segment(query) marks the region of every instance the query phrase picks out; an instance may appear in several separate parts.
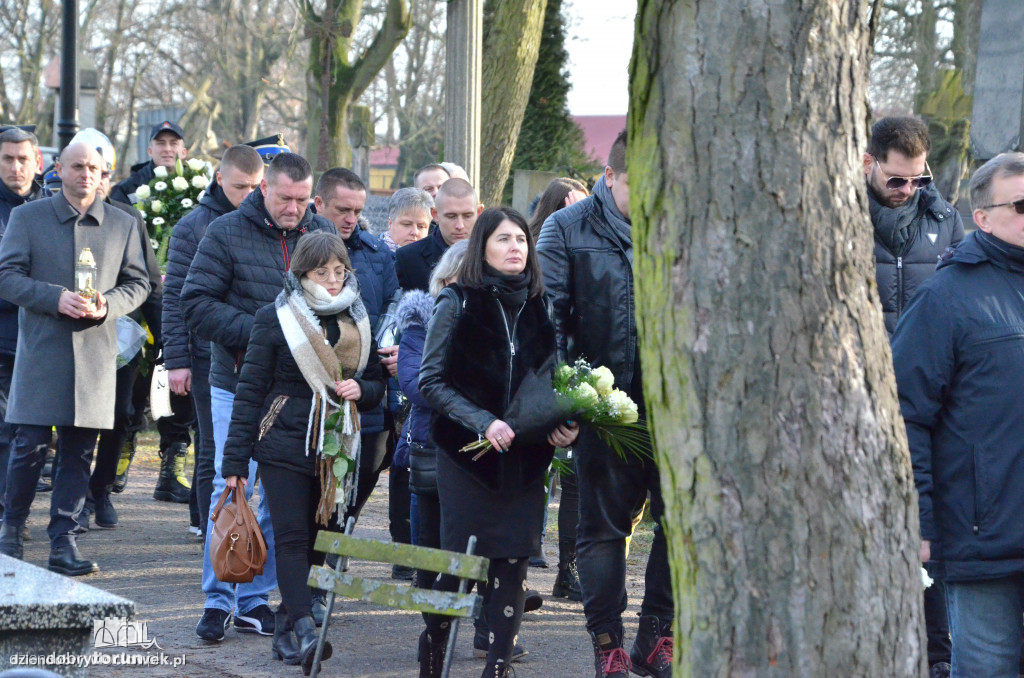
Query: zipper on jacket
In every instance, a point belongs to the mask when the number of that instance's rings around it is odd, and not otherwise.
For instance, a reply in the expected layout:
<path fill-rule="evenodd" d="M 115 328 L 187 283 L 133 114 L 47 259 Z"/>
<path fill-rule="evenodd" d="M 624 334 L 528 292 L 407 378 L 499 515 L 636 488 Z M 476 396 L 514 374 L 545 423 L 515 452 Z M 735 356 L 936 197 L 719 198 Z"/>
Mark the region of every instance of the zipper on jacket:
<path fill-rule="evenodd" d="M 976 446 L 971 446 L 971 456 L 974 485 L 973 512 L 972 530 L 975 537 L 980 533 L 979 499 L 980 490 L 979 469 Z"/>
<path fill-rule="evenodd" d="M 287 246 L 285 238 L 285 231 L 279 231 L 280 241 L 284 263 L 284 270 L 288 271 L 290 267 L 290 257 Z"/>
<path fill-rule="evenodd" d="M 903 287 L 903 267 L 902 256 L 897 256 L 897 273 L 896 316 L 898 320 L 902 314 L 903 306 L 903 296 L 904 292 Z"/>
<path fill-rule="evenodd" d="M 508 386 L 507 384 L 505 404 L 507 406 L 511 397 L 511 389 L 514 366 L 513 366 L 515 354 L 514 337 L 515 332 L 521 312 L 525 308 L 526 302 L 524 302 L 517 313 L 511 329 L 510 329 L 504 308 L 499 299 L 495 298 L 496 303 L 498 303 L 500 312 L 504 323 L 510 348 Z"/>

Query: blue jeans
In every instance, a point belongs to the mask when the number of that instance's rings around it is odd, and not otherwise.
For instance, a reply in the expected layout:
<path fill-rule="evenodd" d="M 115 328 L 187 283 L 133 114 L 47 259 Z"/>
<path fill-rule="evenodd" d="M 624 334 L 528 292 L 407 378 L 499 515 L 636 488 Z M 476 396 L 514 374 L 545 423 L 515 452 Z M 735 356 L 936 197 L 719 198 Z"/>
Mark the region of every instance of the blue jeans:
<path fill-rule="evenodd" d="M 946 603 L 952 643 L 952 678 L 963 678 L 983 676 L 987 678 L 1018 678 L 1024 605 L 1024 574 L 998 579 L 963 582 L 946 582 Z"/>
<path fill-rule="evenodd" d="M 257 518 L 267 546 L 267 558 L 263 572 L 250 583 L 236 585 L 220 582 L 214 574 L 209 556 L 210 540 L 213 533 L 212 520 L 208 520 L 204 553 L 202 587 L 207 596 L 205 607 L 219 609 L 230 613 L 234 610 L 243 615 L 258 606 L 267 604 L 269 592 L 276 587 L 276 563 L 273 533 L 265 489 L 261 489 L 260 503 Z M 215 507 L 226 487 L 221 471 L 224 448 L 230 423 L 234 394 L 211 386 L 211 407 L 215 453 L 215 473 L 210 507 Z M 251 498 L 254 485 L 257 463 L 250 459 L 248 479 L 245 490 L 246 498 Z"/>

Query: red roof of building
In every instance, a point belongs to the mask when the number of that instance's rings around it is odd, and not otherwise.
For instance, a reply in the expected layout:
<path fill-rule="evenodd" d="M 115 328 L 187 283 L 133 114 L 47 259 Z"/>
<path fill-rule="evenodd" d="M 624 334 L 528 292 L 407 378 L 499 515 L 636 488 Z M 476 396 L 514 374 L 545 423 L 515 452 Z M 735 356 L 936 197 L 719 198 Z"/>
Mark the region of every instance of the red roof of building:
<path fill-rule="evenodd" d="M 585 149 L 594 160 L 602 164 L 606 163 L 608 154 L 615 139 L 626 126 L 626 115 L 587 115 L 585 116 L 572 116 L 573 120 L 577 123 L 583 132 Z"/>
<path fill-rule="evenodd" d="M 385 146 L 371 149 L 370 154 L 370 166 L 375 168 L 390 167 L 396 167 L 398 163 L 400 151 L 399 146 Z"/>

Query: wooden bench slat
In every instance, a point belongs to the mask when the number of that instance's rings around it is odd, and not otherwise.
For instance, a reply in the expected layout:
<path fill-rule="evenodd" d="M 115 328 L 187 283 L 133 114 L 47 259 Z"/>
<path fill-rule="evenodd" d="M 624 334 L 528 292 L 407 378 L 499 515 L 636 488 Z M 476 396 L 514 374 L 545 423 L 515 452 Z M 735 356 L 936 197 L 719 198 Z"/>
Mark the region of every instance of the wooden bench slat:
<path fill-rule="evenodd" d="M 482 604 L 482 597 L 474 593 L 461 594 L 453 592 L 432 591 L 411 586 L 352 576 L 347 573 L 337 573 L 330 568 L 313 565 L 310 570 L 308 585 L 327 591 L 333 590 L 337 594 L 345 597 L 389 607 L 463 618 L 474 618 L 479 614 Z"/>
<path fill-rule="evenodd" d="M 361 538 L 330 531 L 322 530 L 318 533 L 314 546 L 317 551 L 366 560 L 394 564 L 486 582 L 489 563 L 487 558 L 439 549 Z"/>

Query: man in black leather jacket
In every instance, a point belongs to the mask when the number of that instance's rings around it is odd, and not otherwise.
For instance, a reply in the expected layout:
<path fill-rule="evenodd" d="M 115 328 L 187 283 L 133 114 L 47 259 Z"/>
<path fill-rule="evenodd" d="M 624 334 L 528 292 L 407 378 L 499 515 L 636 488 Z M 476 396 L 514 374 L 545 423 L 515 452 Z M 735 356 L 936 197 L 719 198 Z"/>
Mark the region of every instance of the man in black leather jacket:
<path fill-rule="evenodd" d="M 666 544 L 660 521 L 664 509 L 657 466 L 653 459 L 621 458 L 584 425 L 578 441 L 579 454 L 575 455 L 580 498 L 577 561 L 587 623 L 594 644 L 596 676 L 628 677 L 631 664 L 637 673 L 663 678 L 671 676 L 673 602 Z M 612 370 L 616 384 L 638 404 L 642 418 L 644 409 L 635 315 L 628 175 L 625 162 L 626 134 L 624 130 L 613 144 L 604 176 L 598 181 L 591 196 L 551 215 L 542 227 L 537 246 L 554 323 L 559 356 L 571 361 L 581 357 Z M 639 633 L 629 656 L 623 649 L 622 615 L 627 605 L 625 586 L 625 539 L 631 534 L 633 516 L 650 493 L 652 516 L 657 526 L 646 572 Z"/>

